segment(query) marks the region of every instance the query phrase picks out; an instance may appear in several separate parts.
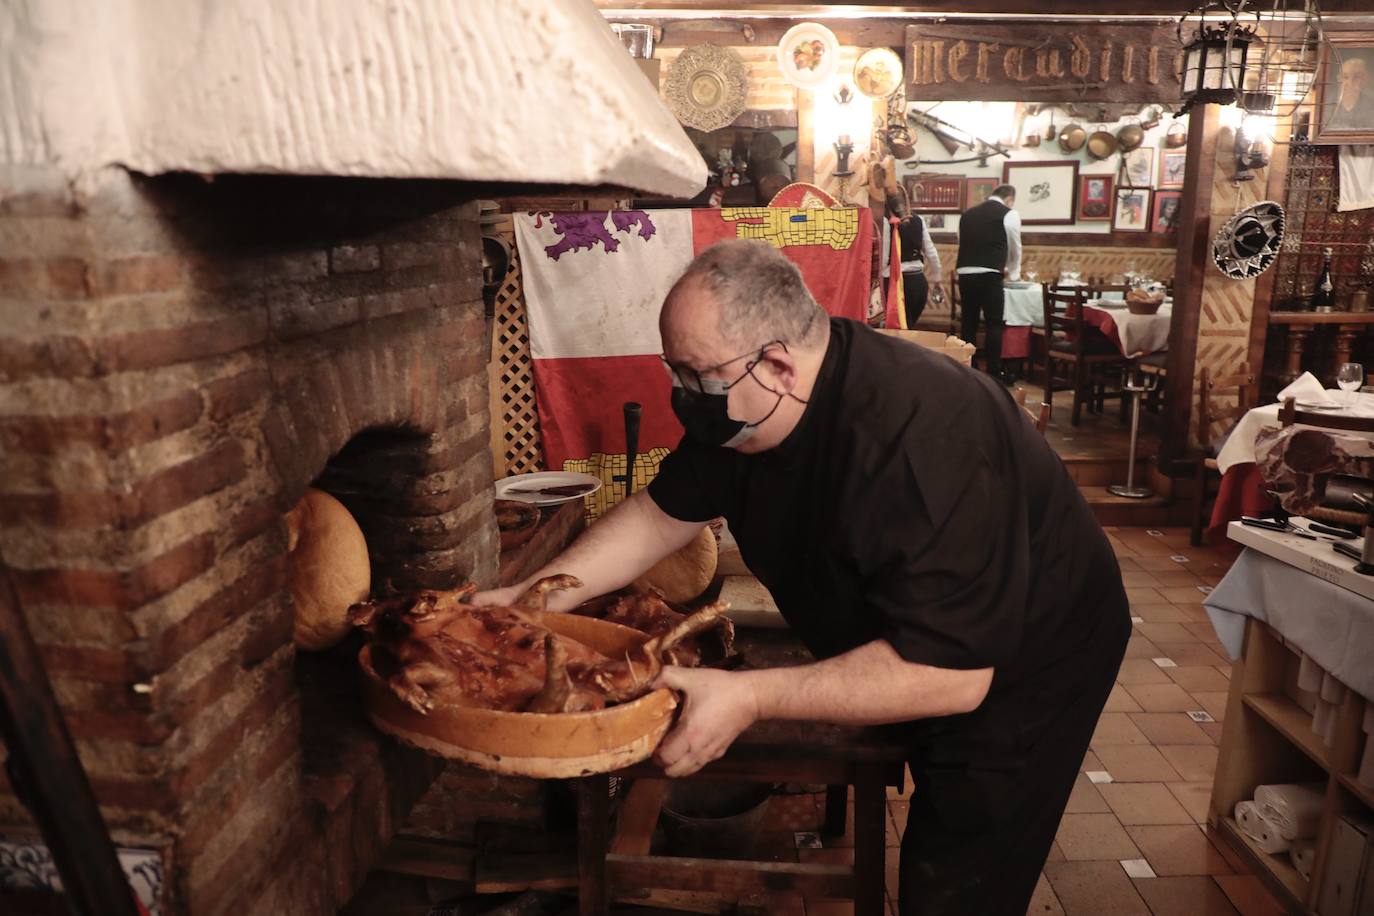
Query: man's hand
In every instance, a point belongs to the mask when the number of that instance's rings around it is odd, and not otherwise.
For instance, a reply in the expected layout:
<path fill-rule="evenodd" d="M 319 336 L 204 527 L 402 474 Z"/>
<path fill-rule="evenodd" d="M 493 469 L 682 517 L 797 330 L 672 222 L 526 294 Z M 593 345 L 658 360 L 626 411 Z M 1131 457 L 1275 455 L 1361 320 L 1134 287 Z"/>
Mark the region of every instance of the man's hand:
<path fill-rule="evenodd" d="M 662 741 L 655 754 L 655 759 L 669 777 L 684 777 L 696 772 L 708 763 L 722 756 L 737 736 L 758 719 L 758 702 L 751 684 L 738 673 L 666 666 L 652 686 L 672 689 L 683 693 L 683 708 L 676 726 Z"/>
<path fill-rule="evenodd" d="M 523 594 L 528 586 L 521 584 L 493 590 L 475 592 L 471 599 L 472 604 L 482 606 L 501 606 L 505 607 L 514 606 L 515 600 Z"/>

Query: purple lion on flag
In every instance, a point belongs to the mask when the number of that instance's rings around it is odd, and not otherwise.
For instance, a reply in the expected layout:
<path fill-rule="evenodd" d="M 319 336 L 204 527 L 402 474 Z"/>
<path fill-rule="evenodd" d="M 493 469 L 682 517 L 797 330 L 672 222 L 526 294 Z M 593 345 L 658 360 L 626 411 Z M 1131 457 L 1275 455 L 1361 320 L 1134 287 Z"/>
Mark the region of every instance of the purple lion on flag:
<path fill-rule="evenodd" d="M 542 211 L 536 214 L 535 227 L 541 227 L 543 218 L 547 217 L 554 232 L 561 240 L 544 248 L 546 255 L 556 262 L 563 253 L 582 249 L 593 250 L 599 243 L 607 253 L 617 252 L 621 243 L 613 233 L 633 233 L 647 241 L 655 235 L 656 228 L 646 211 L 628 210 L 623 211 L 610 211 L 612 229 L 608 230 L 606 223 L 607 211 L 593 212 L 560 212 Z"/>

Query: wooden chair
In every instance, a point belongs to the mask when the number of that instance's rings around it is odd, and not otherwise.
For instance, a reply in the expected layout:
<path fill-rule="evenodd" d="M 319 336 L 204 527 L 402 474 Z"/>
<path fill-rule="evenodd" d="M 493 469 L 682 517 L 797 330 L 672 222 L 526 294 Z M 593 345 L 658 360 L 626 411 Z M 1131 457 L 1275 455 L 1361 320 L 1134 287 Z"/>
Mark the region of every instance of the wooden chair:
<path fill-rule="evenodd" d="M 1042 401 L 1038 412 L 1029 407 L 1026 403 L 1026 389 L 1022 387 L 1016 387 L 1014 395 L 1015 401 L 1035 427 L 1037 431 L 1043 435 L 1048 427 L 1052 412 L 1052 407 L 1048 402 Z"/>
<path fill-rule="evenodd" d="M 1196 472 L 1192 527 L 1190 541 L 1194 546 L 1202 545 L 1202 532 L 1205 525 L 1205 512 L 1209 495 L 1209 482 L 1214 479 L 1219 482 L 1220 475 L 1212 442 L 1211 426 L 1214 422 L 1229 420 L 1238 421 L 1250 408 L 1250 395 L 1256 379 L 1246 363 L 1236 375 L 1213 377 L 1207 366 L 1201 369 L 1197 435 L 1203 449 Z M 1213 404 L 1213 398 L 1233 394 L 1236 398 L 1236 406 L 1222 408 Z"/>
<path fill-rule="evenodd" d="M 1374 417 L 1356 416 L 1345 414 L 1331 414 L 1323 412 L 1297 410 L 1295 399 L 1291 397 L 1284 400 L 1279 413 L 1280 427 L 1286 427 L 1298 424 L 1329 429 L 1374 433 Z"/>
<path fill-rule="evenodd" d="M 1044 322 L 1047 360 L 1045 384 L 1045 402 L 1052 407 L 1056 378 L 1056 363 L 1065 365 L 1067 373 L 1059 390 L 1073 389 L 1072 425 L 1079 425 L 1083 400 L 1091 402 L 1094 396 L 1091 385 L 1109 370 L 1121 371 L 1129 363 L 1107 338 L 1085 323 L 1083 306 L 1092 297 L 1087 286 L 1048 286 L 1044 288 Z"/>

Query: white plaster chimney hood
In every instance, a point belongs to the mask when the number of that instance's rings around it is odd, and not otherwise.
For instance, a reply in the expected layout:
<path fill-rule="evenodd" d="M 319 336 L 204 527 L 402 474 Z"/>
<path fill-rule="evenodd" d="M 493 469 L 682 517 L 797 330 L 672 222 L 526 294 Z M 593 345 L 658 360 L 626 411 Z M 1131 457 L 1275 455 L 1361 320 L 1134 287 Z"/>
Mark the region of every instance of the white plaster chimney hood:
<path fill-rule="evenodd" d="M 628 187 L 657 195 L 692 196 L 704 186 L 706 171 L 700 156 L 590 0 L 34 0 L 0 2 L 0 164 L 54 166 L 75 180 L 113 164 L 149 174 L 176 171 L 444 178 L 470 181 Z"/>

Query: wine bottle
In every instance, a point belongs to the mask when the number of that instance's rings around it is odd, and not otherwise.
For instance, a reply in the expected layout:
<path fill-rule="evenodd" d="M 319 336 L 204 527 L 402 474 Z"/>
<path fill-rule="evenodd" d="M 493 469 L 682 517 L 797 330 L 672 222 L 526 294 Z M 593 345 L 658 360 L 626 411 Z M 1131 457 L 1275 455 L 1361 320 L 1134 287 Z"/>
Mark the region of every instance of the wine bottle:
<path fill-rule="evenodd" d="M 1331 272 L 1331 259 L 1334 251 L 1330 246 L 1323 249 L 1324 262 L 1311 298 L 1311 306 L 1313 311 L 1328 312 L 1333 310 L 1335 300 L 1334 289 Z"/>

